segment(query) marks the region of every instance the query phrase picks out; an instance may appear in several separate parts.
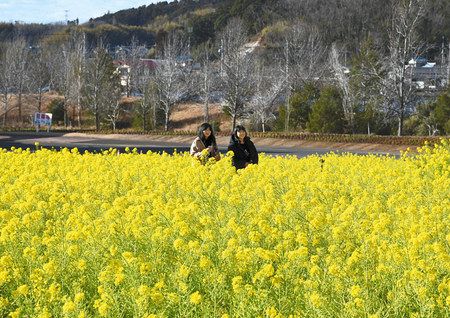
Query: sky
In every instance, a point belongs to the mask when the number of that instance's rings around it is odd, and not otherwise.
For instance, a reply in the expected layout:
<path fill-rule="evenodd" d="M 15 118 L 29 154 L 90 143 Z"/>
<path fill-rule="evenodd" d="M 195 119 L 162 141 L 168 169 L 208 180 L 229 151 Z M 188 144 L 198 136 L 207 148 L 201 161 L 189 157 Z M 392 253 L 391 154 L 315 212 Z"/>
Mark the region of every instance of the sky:
<path fill-rule="evenodd" d="M 91 0 L 0 0 L 0 22 L 12 22 L 19 21 L 27 23 L 42 23 L 65 22 L 67 17 L 68 20 L 74 20 L 78 18 L 80 23 L 86 22 L 91 18 L 99 17 L 108 12 L 112 13 L 123 9 L 136 8 L 144 5 L 148 5 L 162 0 L 109 0 L 105 1 Z"/>

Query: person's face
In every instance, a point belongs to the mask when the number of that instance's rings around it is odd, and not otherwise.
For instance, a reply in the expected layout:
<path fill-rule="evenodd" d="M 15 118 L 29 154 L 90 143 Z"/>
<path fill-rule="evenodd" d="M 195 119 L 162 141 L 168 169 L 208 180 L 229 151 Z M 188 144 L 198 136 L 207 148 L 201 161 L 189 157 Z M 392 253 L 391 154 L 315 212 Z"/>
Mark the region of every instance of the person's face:
<path fill-rule="evenodd" d="M 208 129 L 203 130 L 203 134 L 206 140 L 207 139 L 210 137 L 211 133 L 212 133 L 210 128 L 206 128 Z"/>
<path fill-rule="evenodd" d="M 244 130 L 240 130 L 238 131 L 237 132 L 237 137 L 241 140 L 243 140 L 245 137 L 246 136 L 246 132 Z"/>

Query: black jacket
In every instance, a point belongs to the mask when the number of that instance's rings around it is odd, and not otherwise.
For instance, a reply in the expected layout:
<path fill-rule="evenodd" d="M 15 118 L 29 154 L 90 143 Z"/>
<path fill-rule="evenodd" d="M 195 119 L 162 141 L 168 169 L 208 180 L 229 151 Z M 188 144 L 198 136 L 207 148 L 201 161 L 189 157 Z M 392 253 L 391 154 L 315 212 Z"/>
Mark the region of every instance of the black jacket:
<path fill-rule="evenodd" d="M 247 135 L 244 139 L 244 144 L 240 144 L 238 139 L 235 135 L 231 135 L 230 142 L 228 147 L 228 151 L 233 151 L 234 155 L 232 159 L 233 166 L 239 169 L 245 168 L 246 163 L 253 164 L 258 164 L 258 154 L 256 148 L 251 140 Z"/>

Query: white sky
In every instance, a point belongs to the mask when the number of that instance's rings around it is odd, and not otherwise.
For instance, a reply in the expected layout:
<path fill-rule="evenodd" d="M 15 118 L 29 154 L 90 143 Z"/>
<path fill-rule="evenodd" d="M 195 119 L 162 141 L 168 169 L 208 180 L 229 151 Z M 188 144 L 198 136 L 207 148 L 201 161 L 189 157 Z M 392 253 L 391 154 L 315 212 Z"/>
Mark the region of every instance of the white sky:
<path fill-rule="evenodd" d="M 40 23 L 63 22 L 66 20 L 66 11 L 68 20 L 74 20 L 78 17 L 80 23 L 86 22 L 91 18 L 99 17 L 108 12 L 112 13 L 124 9 L 135 8 L 153 3 L 159 2 L 162 0 L 110 0 L 106 1 L 90 0 L 0 0 L 0 22 L 10 22 L 21 21 L 27 23 Z"/>

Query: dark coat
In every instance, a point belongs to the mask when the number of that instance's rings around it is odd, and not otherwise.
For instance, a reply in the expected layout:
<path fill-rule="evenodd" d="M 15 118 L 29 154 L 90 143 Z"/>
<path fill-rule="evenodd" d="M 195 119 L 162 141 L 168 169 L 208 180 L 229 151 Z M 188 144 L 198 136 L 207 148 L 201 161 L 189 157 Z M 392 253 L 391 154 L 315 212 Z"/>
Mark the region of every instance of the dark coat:
<path fill-rule="evenodd" d="M 231 135 L 230 142 L 228 147 L 228 151 L 233 151 L 234 155 L 232 159 L 232 164 L 238 169 L 246 168 L 246 164 L 258 164 L 258 153 L 254 145 L 254 144 L 247 135 L 244 139 L 244 143 L 240 144 L 238 139 L 235 135 Z"/>

